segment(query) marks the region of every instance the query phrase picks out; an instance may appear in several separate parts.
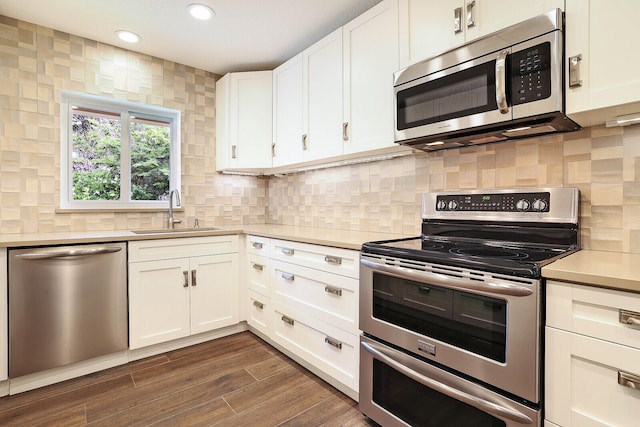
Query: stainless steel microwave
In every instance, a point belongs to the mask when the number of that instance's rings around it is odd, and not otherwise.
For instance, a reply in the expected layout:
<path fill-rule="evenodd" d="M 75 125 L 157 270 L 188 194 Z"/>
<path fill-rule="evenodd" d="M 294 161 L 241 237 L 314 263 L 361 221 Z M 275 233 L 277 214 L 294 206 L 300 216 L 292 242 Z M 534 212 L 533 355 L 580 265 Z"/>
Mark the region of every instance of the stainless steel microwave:
<path fill-rule="evenodd" d="M 551 133 L 577 130 L 581 127 L 564 115 L 563 56 L 563 13 L 559 8 L 446 52 L 441 55 L 412 65 L 394 74 L 395 112 L 395 142 L 427 151 L 523 138 Z"/>

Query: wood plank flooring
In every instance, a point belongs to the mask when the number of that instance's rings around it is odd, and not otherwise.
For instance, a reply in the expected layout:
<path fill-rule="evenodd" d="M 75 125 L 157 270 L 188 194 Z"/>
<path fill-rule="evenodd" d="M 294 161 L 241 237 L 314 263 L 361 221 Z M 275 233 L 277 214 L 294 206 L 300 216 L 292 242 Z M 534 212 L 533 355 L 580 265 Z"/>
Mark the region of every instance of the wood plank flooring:
<path fill-rule="evenodd" d="M 312 374 L 251 333 L 243 332 L 228 337 L 155 356 L 85 376 L 17 395 L 0 398 L 0 425 L 7 426 L 232 426 L 377 426 L 374 422 L 363 416 L 357 409 L 357 403 Z"/>

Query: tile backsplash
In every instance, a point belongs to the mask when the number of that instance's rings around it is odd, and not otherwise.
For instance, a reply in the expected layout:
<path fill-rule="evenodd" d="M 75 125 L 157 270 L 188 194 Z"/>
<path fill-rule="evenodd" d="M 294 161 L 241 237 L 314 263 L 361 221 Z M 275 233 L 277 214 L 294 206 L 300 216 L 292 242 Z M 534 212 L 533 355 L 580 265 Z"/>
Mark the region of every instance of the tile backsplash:
<path fill-rule="evenodd" d="M 577 187 L 580 191 L 581 247 L 599 250 L 640 253 L 640 126 L 621 128 L 592 127 L 577 132 L 495 144 L 418 154 L 380 162 L 303 173 L 270 180 L 268 190 L 267 221 L 271 223 L 377 231 L 415 235 L 420 234 L 420 193 L 429 191 L 529 187 Z"/>
<path fill-rule="evenodd" d="M 240 225 L 265 222 L 266 181 L 248 177 L 223 176 L 215 172 L 215 82 L 219 76 L 205 71 L 126 50 L 0 15 L 0 233 L 13 233 L 83 231 L 165 227 L 166 212 L 137 212 L 63 213 L 59 211 L 60 171 L 60 90 L 67 90 L 182 110 L 182 200 L 185 210 L 175 215 L 190 224 L 198 217 L 202 226 Z"/>
<path fill-rule="evenodd" d="M 420 196 L 421 192 L 459 189 L 564 186 L 578 187 L 581 192 L 580 221 L 582 246 L 591 249 L 640 253 L 640 126 L 621 128 L 594 127 L 572 133 L 490 145 L 417 154 L 390 160 L 306 172 L 268 179 L 220 175 L 215 172 L 215 81 L 220 76 L 169 61 L 132 52 L 0 15 L 0 233 L 85 231 L 164 227 L 166 212 L 73 213 L 59 212 L 60 172 L 60 91 L 64 89 L 182 110 L 182 199 L 185 209 L 178 216 L 191 224 L 197 216 L 202 226 L 272 223 L 352 230 L 381 231 L 412 235 L 420 232 Z"/>

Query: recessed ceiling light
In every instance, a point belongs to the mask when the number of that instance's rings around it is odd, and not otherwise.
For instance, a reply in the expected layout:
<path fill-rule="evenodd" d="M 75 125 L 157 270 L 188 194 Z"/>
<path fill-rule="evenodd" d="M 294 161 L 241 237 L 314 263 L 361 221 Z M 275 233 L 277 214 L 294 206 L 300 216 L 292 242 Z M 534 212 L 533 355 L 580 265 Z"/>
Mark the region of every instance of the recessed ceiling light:
<path fill-rule="evenodd" d="M 192 17 L 201 20 L 206 20 L 211 19 L 214 15 L 214 11 L 209 7 L 205 5 L 201 4 L 194 3 L 189 5 L 188 9 Z"/>
<path fill-rule="evenodd" d="M 120 31 L 116 31 L 117 36 L 123 41 L 130 43 L 136 43 L 140 40 L 140 36 L 132 32 L 123 30 L 118 30 Z"/>

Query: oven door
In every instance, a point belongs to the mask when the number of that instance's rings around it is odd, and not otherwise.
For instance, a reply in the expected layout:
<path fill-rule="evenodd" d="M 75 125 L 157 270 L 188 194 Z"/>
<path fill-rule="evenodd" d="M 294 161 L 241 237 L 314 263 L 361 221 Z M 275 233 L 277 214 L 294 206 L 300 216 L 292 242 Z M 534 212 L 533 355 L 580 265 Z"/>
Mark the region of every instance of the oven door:
<path fill-rule="evenodd" d="M 381 258 L 368 254 L 362 254 L 360 270 L 360 328 L 363 332 L 501 389 L 534 403 L 539 403 L 541 322 L 540 280 L 497 275 L 485 272 L 388 257 Z"/>
<path fill-rule="evenodd" d="M 540 426 L 541 418 L 540 409 L 524 405 L 405 353 L 373 340 L 361 335 L 360 369 L 361 382 L 359 407 L 360 411 L 383 426 L 404 426 L 411 425 L 429 427 L 466 427 L 472 425 L 478 427 L 493 427 Z"/>

